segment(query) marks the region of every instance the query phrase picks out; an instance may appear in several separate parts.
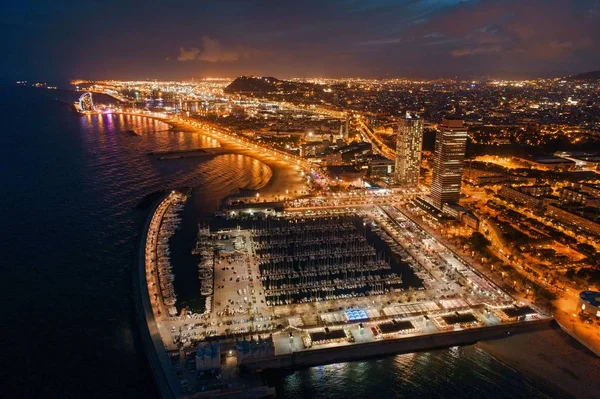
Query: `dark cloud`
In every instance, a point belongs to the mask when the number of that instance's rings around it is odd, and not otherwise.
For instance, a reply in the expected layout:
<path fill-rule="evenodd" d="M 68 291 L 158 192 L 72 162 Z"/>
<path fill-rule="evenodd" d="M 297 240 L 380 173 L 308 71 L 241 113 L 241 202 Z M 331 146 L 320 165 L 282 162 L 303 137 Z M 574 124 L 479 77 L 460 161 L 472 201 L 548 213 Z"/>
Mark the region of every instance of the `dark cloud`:
<path fill-rule="evenodd" d="M 472 48 L 465 48 L 454 50 L 450 53 L 456 57 L 460 57 L 472 55 L 485 54 L 499 53 L 502 51 L 502 47 L 498 45 L 491 46 L 483 46 Z"/>
<path fill-rule="evenodd" d="M 470 56 L 493 55 L 533 61 L 564 60 L 582 50 L 588 50 L 598 54 L 598 41 L 600 37 L 600 21 L 590 13 L 596 9 L 596 2 L 591 2 L 564 0 L 485 0 L 477 3 L 461 4 L 430 20 L 427 25 L 419 28 L 424 29 L 433 28 L 447 36 L 461 39 L 462 46 L 451 50 L 451 54 L 458 57 Z"/>
<path fill-rule="evenodd" d="M 266 52 L 254 48 L 249 46 L 239 45 L 229 47 L 222 45 L 220 41 L 203 35 L 202 40 L 202 48 L 193 47 L 189 48 L 180 47 L 179 55 L 177 58 L 178 61 L 202 61 L 211 63 L 234 62 L 244 59 L 247 59 L 265 54 Z"/>
<path fill-rule="evenodd" d="M 426 77 L 466 75 L 539 76 L 567 74 L 596 69 L 600 64 L 600 0 L 344 0 L 291 2 L 270 0 L 175 1 L 168 3 L 159 0 L 106 2 L 79 0 L 76 6 L 66 0 L 31 0 L 27 2 L 5 2 L 0 5 L 0 33 L 5 39 L 0 44 L 0 79 L 65 77 L 116 78 L 182 78 L 225 75 L 254 74 L 285 77 L 298 76 L 403 76 Z"/>

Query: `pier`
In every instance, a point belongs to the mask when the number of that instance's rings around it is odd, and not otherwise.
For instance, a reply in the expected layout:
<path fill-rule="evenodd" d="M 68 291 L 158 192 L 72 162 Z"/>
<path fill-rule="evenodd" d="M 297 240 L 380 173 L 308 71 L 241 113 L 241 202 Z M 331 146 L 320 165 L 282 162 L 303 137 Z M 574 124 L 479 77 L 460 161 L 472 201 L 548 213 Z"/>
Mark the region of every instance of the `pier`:
<path fill-rule="evenodd" d="M 166 160 L 175 159 L 190 158 L 207 157 L 225 154 L 229 154 L 234 153 L 230 150 L 217 147 L 215 148 L 202 148 L 186 150 L 178 150 L 162 151 L 150 152 L 148 155 L 155 156 L 160 160 Z"/>
<path fill-rule="evenodd" d="M 155 314 L 157 305 L 160 306 L 160 301 L 155 301 L 154 307 L 151 298 L 156 292 L 156 274 L 149 270 L 146 262 L 149 239 L 155 238 L 158 233 L 156 223 L 157 217 L 163 213 L 175 193 L 171 192 L 162 196 L 152 207 L 140 236 L 134 279 L 136 313 L 140 330 L 141 342 L 158 390 L 161 397 L 167 399 L 174 399 L 181 395 L 181 386 L 173 369 L 163 342 L 163 335 L 159 330 L 158 319 Z"/>
<path fill-rule="evenodd" d="M 155 306 L 156 318 L 164 315 L 175 316 L 177 312 L 175 307 L 176 301 L 176 295 L 173 286 L 174 277 L 170 260 L 169 240 L 179 226 L 180 222 L 177 212 L 181 210 L 186 199 L 185 195 L 172 191 L 158 206 L 151 220 L 146 242 L 145 261 L 148 283 L 148 288 Z"/>

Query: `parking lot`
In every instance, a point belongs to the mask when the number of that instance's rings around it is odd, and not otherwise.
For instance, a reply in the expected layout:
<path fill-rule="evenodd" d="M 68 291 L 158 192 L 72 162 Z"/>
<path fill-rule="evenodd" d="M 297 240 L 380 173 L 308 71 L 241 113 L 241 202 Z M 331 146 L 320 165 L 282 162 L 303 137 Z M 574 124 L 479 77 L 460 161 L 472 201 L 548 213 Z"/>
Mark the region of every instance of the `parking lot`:
<path fill-rule="evenodd" d="M 245 230 L 235 230 L 214 234 L 218 237 L 224 237 L 215 241 L 219 250 L 215 260 L 214 279 L 214 294 L 212 314 L 219 320 L 219 326 L 228 325 L 231 332 L 243 332 L 247 329 L 246 325 L 242 326 L 241 324 L 248 324 L 251 318 L 257 322 L 254 327 L 258 327 L 260 315 L 268 315 L 268 310 L 265 305 L 265 299 L 261 284 L 258 280 L 258 267 L 250 244 L 250 232 Z"/>

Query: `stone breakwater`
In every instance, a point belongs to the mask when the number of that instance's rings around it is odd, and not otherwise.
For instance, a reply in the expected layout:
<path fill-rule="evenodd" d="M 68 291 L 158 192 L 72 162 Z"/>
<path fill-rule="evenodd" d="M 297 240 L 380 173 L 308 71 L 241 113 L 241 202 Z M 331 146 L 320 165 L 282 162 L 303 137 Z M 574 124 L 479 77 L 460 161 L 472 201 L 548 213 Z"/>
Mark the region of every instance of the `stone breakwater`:
<path fill-rule="evenodd" d="M 133 278 L 135 294 L 136 315 L 143 350 L 147 359 L 159 393 L 162 398 L 173 399 L 180 396 L 180 384 L 173 370 L 159 333 L 147 286 L 147 277 L 145 260 L 146 256 L 145 251 L 151 222 L 155 213 L 161 204 L 169 198 L 170 193 L 164 195 L 152 206 L 141 233 Z"/>

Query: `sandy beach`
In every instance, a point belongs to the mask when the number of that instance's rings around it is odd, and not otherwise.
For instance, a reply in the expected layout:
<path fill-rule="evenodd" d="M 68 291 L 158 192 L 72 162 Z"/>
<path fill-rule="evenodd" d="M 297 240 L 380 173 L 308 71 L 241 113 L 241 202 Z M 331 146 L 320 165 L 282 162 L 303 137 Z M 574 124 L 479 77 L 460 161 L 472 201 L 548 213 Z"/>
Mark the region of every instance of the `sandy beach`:
<path fill-rule="evenodd" d="M 502 362 L 537 381 L 550 387 L 563 392 L 574 398 L 598 398 L 600 393 L 600 359 L 559 328 L 529 333 L 525 333 L 499 340 L 480 342 L 476 344 Z"/>
<path fill-rule="evenodd" d="M 222 136 L 217 136 L 203 129 L 195 127 L 185 123 L 161 119 L 164 122 L 170 125 L 172 130 L 197 133 L 209 136 L 217 139 L 223 148 L 231 151 L 231 153 L 240 154 L 256 159 L 268 166 L 272 173 L 271 177 L 267 183 L 261 187 L 239 187 L 256 190 L 260 192 L 261 198 L 267 199 L 269 197 L 277 196 L 296 197 L 301 195 L 307 188 L 305 181 L 297 168 L 289 163 L 272 156 L 266 155 L 264 153 L 246 148 L 237 143 Z"/>
<path fill-rule="evenodd" d="M 121 112 L 121 114 L 148 118 L 158 120 L 168 125 L 170 131 L 174 131 L 194 133 L 209 136 L 217 140 L 222 148 L 230 150 L 232 154 L 239 154 L 253 158 L 263 163 L 270 169 L 272 174 L 269 180 L 262 187 L 240 187 L 240 189 L 257 190 L 260 194 L 262 199 L 269 200 L 274 200 L 273 196 L 288 197 L 292 198 L 302 196 L 307 190 L 307 185 L 298 168 L 292 164 L 270 155 L 266 155 L 260 151 L 253 150 L 245 147 L 229 139 L 225 136 L 219 136 L 204 129 L 193 126 L 188 123 L 180 121 L 174 121 L 170 119 L 159 116 L 148 114 L 140 114 L 128 112 Z"/>

